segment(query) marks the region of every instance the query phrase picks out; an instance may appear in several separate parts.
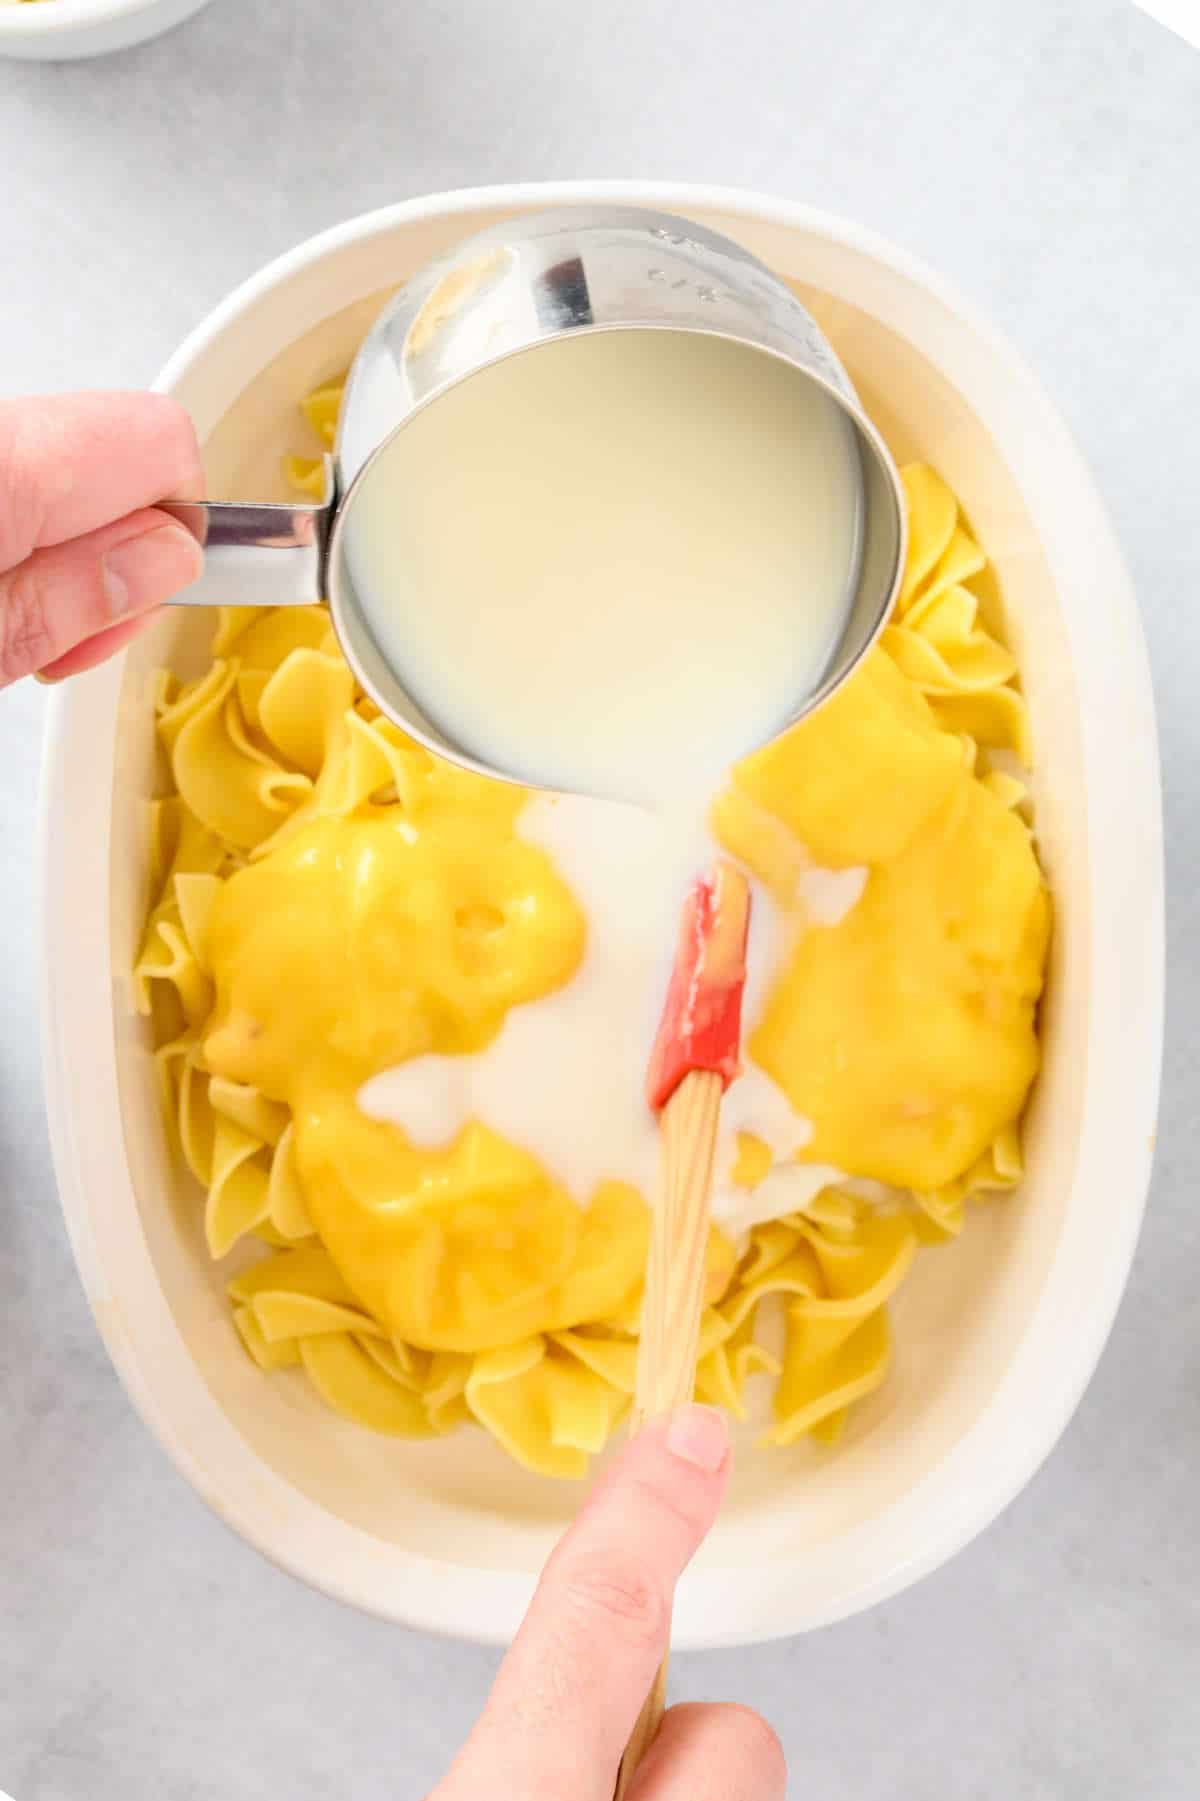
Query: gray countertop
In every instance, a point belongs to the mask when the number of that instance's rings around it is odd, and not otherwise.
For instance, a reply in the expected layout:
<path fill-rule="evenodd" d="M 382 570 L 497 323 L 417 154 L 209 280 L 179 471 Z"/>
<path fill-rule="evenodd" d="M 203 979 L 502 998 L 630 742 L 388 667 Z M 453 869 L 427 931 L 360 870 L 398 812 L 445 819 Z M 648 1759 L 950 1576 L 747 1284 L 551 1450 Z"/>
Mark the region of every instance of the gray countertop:
<path fill-rule="evenodd" d="M 1150 1209 L 1129 1291 L 1103 1363 L 1061 1447 L 999 1523 L 947 1567 L 886 1607 L 818 1635 L 758 1649 L 679 1659 L 678 1694 L 735 1698 L 762 1708 L 784 1736 L 795 1794 L 850 1801 L 998 1798 L 1182 1801 L 1200 1786 L 1200 1200 L 1197 1195 L 1197 888 L 1200 883 L 1200 549 L 1200 54 L 1119 0 L 843 0 L 828 9 L 802 0 L 610 0 L 565 11 L 551 0 L 380 5 L 379 0 L 218 0 L 192 23 L 144 50 L 70 68 L 0 63 L 0 391 L 144 383 L 215 300 L 271 256 L 348 214 L 431 189 L 509 178 L 660 175 L 768 188 L 859 218 L 945 270 L 1012 335 L 1074 427 L 1110 507 L 1138 585 L 1154 666 L 1165 767 L 1172 944 L 1163 1128 Z M 436 1778 L 481 1703 L 495 1656 L 388 1628 L 306 1591 L 229 1535 L 168 1464 L 126 1402 L 90 1321 L 61 1225 L 43 1120 L 33 977 L 35 808 L 44 694 L 28 683 L 0 698 L 0 825 L 10 861 L 0 892 L 7 1003 L 0 1028 L 0 1783 L 18 1801 L 416 1797 Z"/>

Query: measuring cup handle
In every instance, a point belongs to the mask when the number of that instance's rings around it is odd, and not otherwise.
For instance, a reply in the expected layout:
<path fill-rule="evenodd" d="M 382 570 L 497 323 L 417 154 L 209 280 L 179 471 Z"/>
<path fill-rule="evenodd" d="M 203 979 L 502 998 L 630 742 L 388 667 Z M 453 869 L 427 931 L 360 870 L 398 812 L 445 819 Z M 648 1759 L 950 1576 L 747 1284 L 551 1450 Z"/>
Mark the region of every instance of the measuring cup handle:
<path fill-rule="evenodd" d="M 325 556 L 334 513 L 332 467 L 327 458 L 326 500 L 320 503 L 164 502 L 160 507 L 183 522 L 205 548 L 204 568 L 199 580 L 174 596 L 173 605 L 314 605 L 324 597 Z"/>

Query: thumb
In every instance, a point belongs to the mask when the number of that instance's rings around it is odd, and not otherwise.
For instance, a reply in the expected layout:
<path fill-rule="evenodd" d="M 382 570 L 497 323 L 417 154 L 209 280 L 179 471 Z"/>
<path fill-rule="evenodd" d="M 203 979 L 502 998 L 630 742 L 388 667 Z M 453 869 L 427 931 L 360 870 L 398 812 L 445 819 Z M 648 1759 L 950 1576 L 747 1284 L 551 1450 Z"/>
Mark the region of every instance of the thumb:
<path fill-rule="evenodd" d="M 34 550 L 22 563 L 0 575 L 0 687 L 34 671 L 46 671 L 54 679 L 90 665 L 97 658 L 82 651 L 84 644 L 110 650 L 120 646 L 109 637 L 118 621 L 125 625 L 117 639 L 129 636 L 129 622 L 145 614 L 197 579 L 203 566 L 203 550 L 185 527 L 158 509 L 145 509 L 71 541 Z"/>
<path fill-rule="evenodd" d="M 489 1793 L 537 1801 L 611 1801 L 620 1757 L 668 1643 L 675 1584 L 714 1522 L 726 1485 L 730 1462 L 725 1420 L 710 1408 L 691 1406 L 642 1430 L 602 1479 L 546 1566 L 527 1617 L 501 1667 L 485 1711 L 445 1782 L 434 1792 L 438 1801 Z"/>

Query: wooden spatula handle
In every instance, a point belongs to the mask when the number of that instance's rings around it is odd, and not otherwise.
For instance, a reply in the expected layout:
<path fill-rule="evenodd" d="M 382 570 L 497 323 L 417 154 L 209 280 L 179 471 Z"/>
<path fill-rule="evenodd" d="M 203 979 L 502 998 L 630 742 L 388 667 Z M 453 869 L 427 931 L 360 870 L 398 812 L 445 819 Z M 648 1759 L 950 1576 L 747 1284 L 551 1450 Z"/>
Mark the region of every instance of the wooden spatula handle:
<path fill-rule="evenodd" d="M 690 1401 L 693 1397 L 701 1316 L 703 1311 L 713 1162 L 724 1082 L 719 1074 L 703 1070 L 686 1075 L 660 1112 L 662 1171 L 660 1196 L 651 1231 L 633 1413 L 633 1429 Z M 618 1775 L 614 1801 L 623 1801 L 635 1771 L 655 1735 L 665 1710 L 667 1663 L 665 1656 L 630 1738 Z"/>

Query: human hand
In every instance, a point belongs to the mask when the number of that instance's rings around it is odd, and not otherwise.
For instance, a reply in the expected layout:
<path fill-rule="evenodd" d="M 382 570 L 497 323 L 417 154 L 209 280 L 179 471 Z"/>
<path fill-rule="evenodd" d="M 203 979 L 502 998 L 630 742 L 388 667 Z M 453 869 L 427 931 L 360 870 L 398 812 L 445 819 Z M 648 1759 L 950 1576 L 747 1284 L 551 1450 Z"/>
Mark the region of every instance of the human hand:
<path fill-rule="evenodd" d="M 200 576 L 203 557 L 199 544 L 187 529 L 155 506 L 164 499 L 199 499 L 203 494 L 203 475 L 193 424 L 176 401 L 151 393 L 95 393 L 0 400 L 0 688 L 32 672 L 52 682 L 89 668 L 123 647 L 147 622 L 159 605 Z"/>
<path fill-rule="evenodd" d="M 720 1414 L 697 1406 L 643 1430 L 597 1487 L 547 1564 L 528 1614 L 502 1665 L 483 1713 L 451 1770 L 428 1801 L 611 1801 L 622 1752 L 667 1646 L 672 1596 L 677 1580 L 713 1524 L 730 1471 L 727 1432 Z M 766 1722 L 746 1708 L 726 1703 L 671 1707 L 630 1788 L 628 1801 L 782 1801 L 787 1772 L 779 1742 Z"/>

